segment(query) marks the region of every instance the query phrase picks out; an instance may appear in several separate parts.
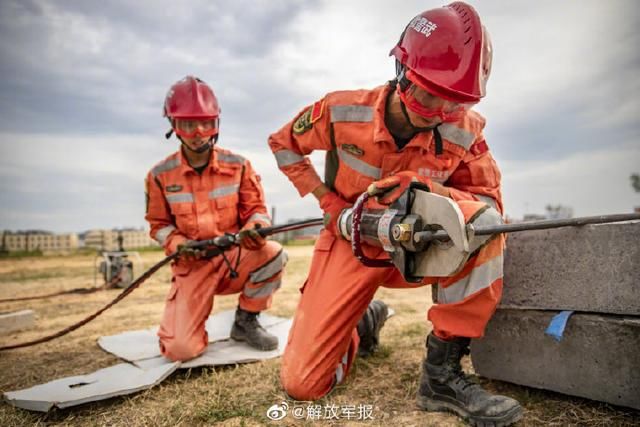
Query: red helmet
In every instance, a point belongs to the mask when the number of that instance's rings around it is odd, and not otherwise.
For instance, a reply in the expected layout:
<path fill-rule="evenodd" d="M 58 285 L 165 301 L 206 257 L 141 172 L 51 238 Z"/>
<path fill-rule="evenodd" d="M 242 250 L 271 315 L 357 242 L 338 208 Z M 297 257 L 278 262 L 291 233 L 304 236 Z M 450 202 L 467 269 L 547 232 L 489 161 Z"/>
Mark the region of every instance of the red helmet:
<path fill-rule="evenodd" d="M 220 109 L 216 98 L 212 89 L 204 82 L 198 78 L 191 76 L 186 76 L 171 87 L 166 96 L 164 106 L 164 116 L 172 120 L 177 118 L 192 119 L 215 119 L 219 117 L 220 113 Z"/>
<path fill-rule="evenodd" d="M 478 102 L 486 93 L 486 84 L 491 70 L 492 48 L 488 33 L 481 23 L 478 15 L 474 8 L 464 2 L 455 2 L 441 8 L 426 11 L 415 17 L 406 27 L 399 42 L 390 52 L 405 69 L 407 78 L 430 93 L 451 101 L 469 103 Z"/>

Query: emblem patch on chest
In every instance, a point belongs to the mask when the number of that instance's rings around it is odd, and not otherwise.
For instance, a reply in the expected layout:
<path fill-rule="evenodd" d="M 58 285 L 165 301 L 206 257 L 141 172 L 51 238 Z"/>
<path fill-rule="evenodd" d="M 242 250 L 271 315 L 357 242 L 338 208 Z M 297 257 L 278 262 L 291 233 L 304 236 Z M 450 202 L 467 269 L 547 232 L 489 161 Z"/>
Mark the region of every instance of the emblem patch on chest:
<path fill-rule="evenodd" d="M 173 185 L 169 185 L 165 188 L 167 192 L 178 192 L 182 190 L 184 186 L 175 184 Z"/>
<path fill-rule="evenodd" d="M 359 147 L 353 144 L 342 144 L 341 146 L 342 150 L 351 154 L 355 156 L 360 157 L 364 154 L 364 150 L 363 150 Z"/>

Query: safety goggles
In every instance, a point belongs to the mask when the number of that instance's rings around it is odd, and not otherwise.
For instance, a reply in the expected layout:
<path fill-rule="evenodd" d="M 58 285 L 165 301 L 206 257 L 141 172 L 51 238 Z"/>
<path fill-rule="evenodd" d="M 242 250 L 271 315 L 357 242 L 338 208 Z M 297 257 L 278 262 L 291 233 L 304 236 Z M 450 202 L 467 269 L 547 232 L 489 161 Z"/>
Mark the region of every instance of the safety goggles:
<path fill-rule="evenodd" d="M 402 101 L 407 108 L 419 116 L 426 118 L 440 118 L 442 122 L 450 122 L 459 120 L 475 103 L 463 103 L 447 100 L 431 94 L 414 83 L 410 83 L 403 91 L 398 85 L 398 93 Z"/>
<path fill-rule="evenodd" d="M 176 135 L 187 138 L 202 137 L 210 137 L 215 136 L 218 132 L 219 122 L 219 118 L 209 119 L 182 119 L 179 118 L 175 119 L 174 130 Z"/>

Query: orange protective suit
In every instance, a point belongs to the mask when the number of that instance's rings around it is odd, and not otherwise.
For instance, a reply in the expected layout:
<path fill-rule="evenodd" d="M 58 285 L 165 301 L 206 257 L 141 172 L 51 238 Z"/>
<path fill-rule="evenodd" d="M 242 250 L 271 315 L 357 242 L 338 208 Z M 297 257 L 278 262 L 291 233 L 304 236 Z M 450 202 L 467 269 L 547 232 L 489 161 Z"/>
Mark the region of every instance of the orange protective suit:
<path fill-rule="evenodd" d="M 331 93 L 301 112 L 296 118 L 270 137 L 269 142 L 279 167 L 289 178 L 303 197 L 323 183 L 306 155 L 315 150 L 327 150 L 324 183 L 346 201 L 353 202 L 374 181 L 402 171 L 413 171 L 449 187 L 452 199 L 456 201 L 468 223 L 487 225 L 502 222 L 502 207 L 499 170 L 489 151 L 483 136 L 484 118 L 470 110 L 459 122 L 440 124 L 443 153 L 436 155 L 433 131 L 419 132 L 400 152 L 384 122 L 385 104 L 392 87 L 382 86 L 372 90 L 346 91 Z M 365 267 L 352 255 L 350 243 L 323 230 L 316 244 L 310 272 L 302 290 L 302 294 L 282 363 L 281 378 L 284 388 L 291 397 L 302 400 L 315 400 L 325 395 L 346 376 L 357 352 L 359 339 L 355 328 L 379 286 L 405 288 L 438 283 L 438 304 L 429 309 L 428 318 L 433 324 L 435 334 L 442 338 L 457 337 L 480 337 L 501 296 L 504 238 L 500 235 L 493 237 L 476 237 L 471 240 L 472 254 L 462 270 L 453 277 L 427 278 L 420 284 L 409 284 L 392 268 L 373 269 Z M 368 255 L 387 258 L 382 249 L 368 247 Z"/>
<path fill-rule="evenodd" d="M 158 164 L 148 173 L 146 180 L 147 211 L 145 217 L 150 224 L 150 235 L 164 247 L 167 254 L 173 253 L 181 243 L 191 240 L 203 240 L 257 225 L 270 226 L 271 222 L 267 212 L 259 177 L 253 170 L 249 161 L 240 156 L 216 147 L 208 165 L 200 175 L 188 164 L 181 151 L 174 153 Z M 201 354 L 207 346 L 205 322 L 211 311 L 214 295 L 240 293 L 239 306 L 244 310 L 258 312 L 270 307 L 273 293 L 280 287 L 282 272 L 288 256 L 277 242 L 268 241 L 264 247 L 256 251 L 239 250 L 238 246 L 225 253 L 232 267 L 237 265 L 238 278 L 230 278 L 229 267 L 221 256 L 193 261 L 178 260 L 172 264 L 172 281 L 158 335 L 162 354 L 172 360 L 186 360 Z"/>

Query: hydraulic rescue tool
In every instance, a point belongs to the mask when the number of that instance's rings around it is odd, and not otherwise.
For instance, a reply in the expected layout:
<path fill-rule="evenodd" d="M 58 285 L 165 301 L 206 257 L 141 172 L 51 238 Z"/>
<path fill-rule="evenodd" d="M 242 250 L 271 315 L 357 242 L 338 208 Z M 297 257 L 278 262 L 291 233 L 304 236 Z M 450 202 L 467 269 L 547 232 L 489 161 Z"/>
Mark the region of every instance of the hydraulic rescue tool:
<path fill-rule="evenodd" d="M 462 268 L 469 256 L 470 241 L 475 236 L 564 227 L 635 220 L 640 220 L 640 213 L 620 214 L 564 219 L 538 221 L 475 227 L 471 224 L 465 224 L 464 216 L 455 202 L 451 199 L 423 190 L 417 183 L 411 185 L 390 207 L 366 207 L 372 203 L 366 203 L 375 195 L 365 191 L 357 200 L 353 207 L 343 210 L 338 219 L 338 226 L 341 236 L 351 241 L 353 253 L 367 267 L 388 267 L 393 266 L 398 269 L 407 282 L 419 282 L 425 277 L 445 277 L 452 276 Z M 370 259 L 364 252 L 362 247 L 363 243 L 381 247 L 390 255 L 389 259 Z"/>

